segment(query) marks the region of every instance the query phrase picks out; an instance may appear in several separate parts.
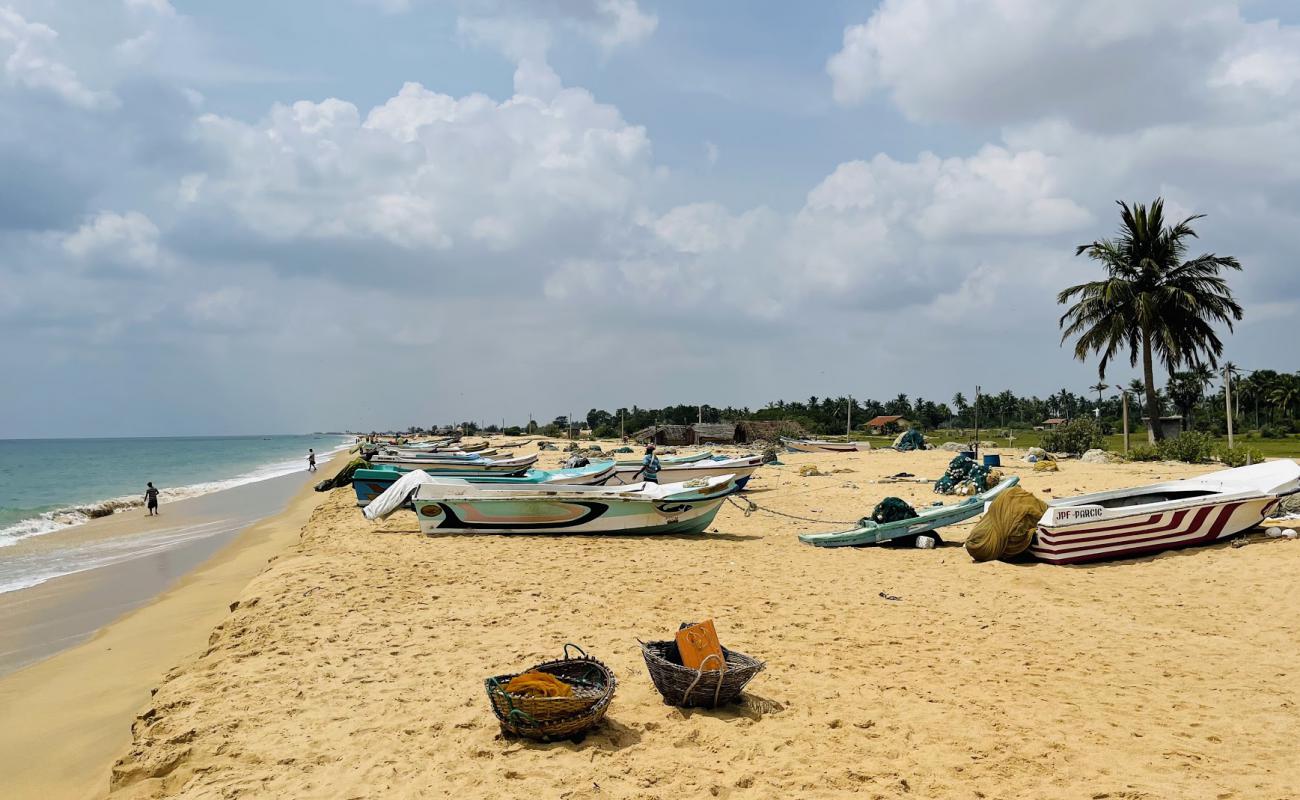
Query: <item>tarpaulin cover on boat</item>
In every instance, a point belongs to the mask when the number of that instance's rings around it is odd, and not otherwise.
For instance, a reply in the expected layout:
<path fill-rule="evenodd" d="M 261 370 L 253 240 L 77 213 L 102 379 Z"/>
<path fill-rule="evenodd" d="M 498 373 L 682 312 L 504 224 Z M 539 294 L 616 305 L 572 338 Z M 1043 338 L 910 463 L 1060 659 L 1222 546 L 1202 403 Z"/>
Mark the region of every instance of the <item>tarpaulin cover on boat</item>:
<path fill-rule="evenodd" d="M 966 550 L 976 562 L 981 562 L 1015 556 L 1025 551 L 1030 545 L 1037 523 L 1047 509 L 1046 503 L 1017 485 L 1008 489 L 993 501 L 982 518 L 973 528 L 965 543 Z"/>
<path fill-rule="evenodd" d="M 435 482 L 434 478 L 422 470 L 414 470 L 404 474 L 399 478 L 386 490 L 367 505 L 363 510 L 366 517 L 371 520 L 386 518 L 405 503 L 413 492 L 422 484 Z"/>

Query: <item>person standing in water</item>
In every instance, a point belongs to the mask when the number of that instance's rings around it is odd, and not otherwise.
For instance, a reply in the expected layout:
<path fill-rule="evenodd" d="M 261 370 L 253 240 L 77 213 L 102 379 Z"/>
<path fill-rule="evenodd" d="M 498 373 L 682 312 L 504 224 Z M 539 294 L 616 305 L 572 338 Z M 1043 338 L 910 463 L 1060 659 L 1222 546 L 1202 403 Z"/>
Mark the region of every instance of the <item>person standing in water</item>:
<path fill-rule="evenodd" d="M 144 495 L 144 499 L 147 511 L 147 515 L 158 515 L 158 502 L 159 490 L 149 481 Z"/>
<path fill-rule="evenodd" d="M 647 446 L 641 469 L 633 476 L 633 481 L 639 476 L 644 476 L 645 482 L 658 483 L 658 474 L 661 468 L 660 462 L 655 453 L 656 446 L 652 443 Z"/>
<path fill-rule="evenodd" d="M 316 471 L 316 457 L 313 449 L 309 448 L 308 463 L 308 471 L 312 472 Z"/>

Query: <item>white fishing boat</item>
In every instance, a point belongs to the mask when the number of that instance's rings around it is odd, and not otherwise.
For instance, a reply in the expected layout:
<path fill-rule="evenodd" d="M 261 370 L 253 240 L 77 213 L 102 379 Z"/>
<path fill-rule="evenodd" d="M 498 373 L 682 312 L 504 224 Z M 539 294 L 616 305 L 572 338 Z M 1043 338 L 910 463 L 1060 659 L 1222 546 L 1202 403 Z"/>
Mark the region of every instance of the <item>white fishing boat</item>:
<path fill-rule="evenodd" d="M 1261 523 L 1277 505 L 1281 497 L 1300 492 L 1300 465 L 1291 460 L 1276 460 L 1240 468 L 1223 470 L 1195 478 L 1053 500 L 1040 520 L 1029 552 L 1040 560 L 1061 564 L 1127 557 L 1193 545 L 1205 544 L 1238 534 Z"/>
<path fill-rule="evenodd" d="M 558 533 L 667 534 L 700 533 L 712 522 L 725 498 L 737 490 L 733 475 L 722 475 L 681 483 L 662 484 L 642 483 L 624 486 L 578 486 L 562 485 L 518 486 L 479 484 L 452 478 L 431 478 L 417 487 L 412 500 L 422 533 Z"/>
<path fill-rule="evenodd" d="M 661 461 L 661 468 L 656 477 L 661 484 L 665 484 L 723 475 L 734 475 L 737 487 L 743 489 L 753 474 L 762 464 L 762 456 L 748 456 L 723 460 L 713 460 L 707 459 L 685 463 L 669 463 Z M 644 479 L 638 474 L 642 467 L 638 464 L 619 464 L 613 477 L 609 480 L 608 485 L 628 485 L 638 483 Z"/>
<path fill-rule="evenodd" d="M 465 472 L 481 472 L 510 475 L 523 474 L 539 457 L 535 454 L 506 459 L 466 458 L 449 459 L 439 458 L 435 455 L 412 457 L 379 455 L 372 458 L 371 463 L 378 465 L 390 465 L 410 470 L 428 469 L 438 471 L 454 470 Z"/>
<path fill-rule="evenodd" d="M 796 439 L 781 437 L 780 442 L 791 452 L 811 453 L 820 452 L 856 452 L 858 448 L 857 444 L 850 442 L 835 442 L 816 440 Z"/>

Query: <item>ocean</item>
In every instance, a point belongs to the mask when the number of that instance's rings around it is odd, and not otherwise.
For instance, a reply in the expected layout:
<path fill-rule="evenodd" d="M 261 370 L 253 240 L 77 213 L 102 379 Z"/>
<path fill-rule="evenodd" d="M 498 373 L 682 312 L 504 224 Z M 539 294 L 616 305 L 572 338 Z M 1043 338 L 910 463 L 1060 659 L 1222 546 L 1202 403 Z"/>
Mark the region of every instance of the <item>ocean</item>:
<path fill-rule="evenodd" d="M 151 481 L 159 488 L 162 504 L 305 470 L 308 448 L 315 450 L 321 463 L 331 453 L 352 443 L 353 437 L 317 434 L 264 436 L 53 439 L 0 440 L 0 577 L 6 573 L 6 550 L 26 540 L 78 525 L 107 509 L 120 510 L 141 505 L 146 482 Z M 13 574 L 0 581 L 0 593 L 33 584 Z"/>

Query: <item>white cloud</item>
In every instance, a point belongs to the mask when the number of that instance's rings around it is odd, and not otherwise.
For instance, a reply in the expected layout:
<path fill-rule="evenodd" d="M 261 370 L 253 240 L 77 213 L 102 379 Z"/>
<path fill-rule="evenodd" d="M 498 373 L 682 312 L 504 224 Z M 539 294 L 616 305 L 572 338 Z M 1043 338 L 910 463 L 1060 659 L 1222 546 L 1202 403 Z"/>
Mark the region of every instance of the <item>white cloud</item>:
<path fill-rule="evenodd" d="M 155 14 L 168 17 L 175 16 L 176 13 L 174 8 L 168 0 L 125 0 L 125 4 L 128 9 L 133 12 L 142 12 Z"/>
<path fill-rule="evenodd" d="M 30 22 L 11 8 L 0 6 L 0 55 L 3 59 L 4 74 L 8 84 L 22 86 L 31 90 L 51 92 L 73 106 L 91 110 L 117 106 L 117 100 L 111 93 L 91 90 L 81 82 L 74 70 L 54 56 L 58 34 L 52 27 L 36 22 Z"/>
<path fill-rule="evenodd" d="M 878 91 L 887 92 L 903 113 L 913 120 L 1003 124 L 1055 116 L 1088 128 L 1113 129 L 1202 117 L 1224 102 L 1238 105 L 1250 99 L 1217 90 L 1250 84 L 1274 94 L 1291 91 L 1300 45 L 1293 29 L 1271 22 L 1245 22 L 1235 0 L 1101 0 L 1085 3 L 1046 3 L 1035 0 L 886 0 L 865 23 L 845 28 L 842 49 L 830 57 L 826 65 L 836 102 L 852 106 Z M 1261 103 L 1250 103 L 1250 110 L 1264 110 Z"/>
<path fill-rule="evenodd" d="M 158 266 L 160 262 L 159 242 L 160 232 L 157 226 L 145 215 L 136 211 L 120 214 L 109 211 L 102 211 L 75 231 L 63 238 L 62 245 L 66 252 L 80 259 L 102 261 L 148 269 Z"/>
<path fill-rule="evenodd" d="M 636 45 L 653 34 L 658 25 L 657 15 L 643 11 L 635 0 L 465 0 L 457 22 L 459 32 L 474 42 L 494 47 L 514 61 L 544 61 L 558 31 L 569 31 L 595 43 L 607 54 L 625 46 Z"/>
<path fill-rule="evenodd" d="M 589 234 L 627 214 L 639 184 L 650 179 L 650 144 L 643 128 L 627 124 L 615 108 L 599 103 L 585 90 L 562 87 L 550 68 L 520 65 L 515 96 L 500 103 L 480 94 L 456 98 L 407 82 L 397 95 L 362 116 L 353 104 L 336 99 L 274 107 L 268 118 L 254 125 L 211 114 L 201 116 L 196 134 L 217 160 L 199 185 L 182 186 L 183 195 L 210 213 L 230 214 L 268 240 L 374 238 L 404 248 L 449 248 L 476 240 L 496 248 L 533 242 L 564 250 L 556 231 L 584 227 Z"/>

